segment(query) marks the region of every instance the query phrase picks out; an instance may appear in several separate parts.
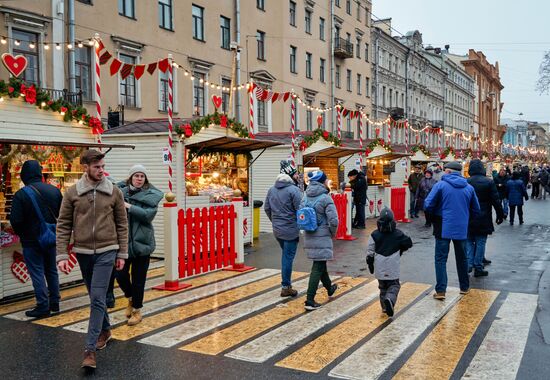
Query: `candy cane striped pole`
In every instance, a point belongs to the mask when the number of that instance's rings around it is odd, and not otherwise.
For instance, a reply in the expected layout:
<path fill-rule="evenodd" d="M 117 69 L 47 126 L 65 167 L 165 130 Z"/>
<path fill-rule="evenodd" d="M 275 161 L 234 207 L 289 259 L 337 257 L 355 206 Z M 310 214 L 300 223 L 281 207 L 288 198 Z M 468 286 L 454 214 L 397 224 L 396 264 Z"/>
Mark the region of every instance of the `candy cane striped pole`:
<path fill-rule="evenodd" d="M 169 177 L 168 182 L 169 192 L 172 193 L 173 191 L 173 186 L 172 182 L 173 176 L 172 164 L 173 140 L 172 136 L 173 134 L 173 65 L 173 58 L 170 53 L 168 56 L 169 63 L 168 70 L 168 134 L 168 146 L 169 150 L 168 159 L 169 163 L 168 167 Z M 179 176 L 182 173 L 178 173 Z"/>
<path fill-rule="evenodd" d="M 101 122 L 101 102 L 100 69 L 99 44 L 100 38 L 98 32 L 95 35 L 95 79 L 96 87 L 95 85 L 96 99 L 96 116 Z M 101 135 L 99 132 L 97 135 L 97 141 L 100 145 L 102 143 L 101 139 Z"/>
<path fill-rule="evenodd" d="M 359 155 L 360 157 L 360 166 L 362 169 L 363 165 L 363 157 L 364 153 L 363 148 L 363 117 L 362 112 L 360 112 L 358 118 L 359 116 L 359 145 L 361 150 Z"/>
<path fill-rule="evenodd" d="M 295 102 L 291 100 L 291 132 L 292 140 L 291 144 L 292 144 L 291 150 L 292 164 L 295 168 L 296 167 L 295 154 L 296 150 L 296 146 L 295 125 Z M 292 98 L 294 101 L 294 94 L 292 94 Z"/>
<path fill-rule="evenodd" d="M 441 155 L 442 151 L 442 135 L 443 133 L 441 129 L 440 129 L 438 133 L 438 154 Z"/>
<path fill-rule="evenodd" d="M 391 144 L 391 131 L 392 125 L 391 118 L 387 123 L 388 127 L 387 132 L 387 136 L 388 144 Z"/>
<path fill-rule="evenodd" d="M 250 82 L 250 86 L 252 86 L 251 92 L 250 90 L 249 92 L 249 134 L 253 134 L 254 132 L 254 90 L 252 80 Z"/>
<path fill-rule="evenodd" d="M 406 149 L 408 149 L 409 141 L 409 135 L 408 120 L 405 120 L 404 125 L 404 135 L 405 145 Z"/>
<path fill-rule="evenodd" d="M 341 138 L 341 109 L 340 105 L 338 105 L 336 106 L 337 114 L 337 136 L 340 141 Z"/>

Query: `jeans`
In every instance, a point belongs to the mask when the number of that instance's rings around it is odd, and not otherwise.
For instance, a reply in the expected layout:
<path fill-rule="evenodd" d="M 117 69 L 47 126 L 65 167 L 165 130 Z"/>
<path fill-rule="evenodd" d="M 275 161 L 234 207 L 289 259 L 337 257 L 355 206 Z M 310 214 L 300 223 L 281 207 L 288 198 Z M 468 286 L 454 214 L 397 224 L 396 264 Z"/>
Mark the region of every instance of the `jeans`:
<path fill-rule="evenodd" d="M 314 261 L 312 267 L 309 280 L 307 292 L 307 300 L 313 302 L 319 285 L 319 281 L 321 281 L 324 287 L 328 290 L 332 287 L 332 283 L 329 276 L 327 269 L 326 261 Z"/>
<path fill-rule="evenodd" d="M 532 183 L 532 187 L 531 198 L 534 199 L 539 198 L 540 196 L 540 183 Z"/>
<path fill-rule="evenodd" d="M 353 226 L 362 228 L 365 227 L 365 204 L 355 204 L 355 210 L 356 208 L 355 217 L 353 222 Z"/>
<path fill-rule="evenodd" d="M 468 269 L 474 268 L 476 270 L 483 270 L 483 260 L 485 256 L 485 250 L 487 239 L 487 235 L 470 235 L 466 243 L 466 250 L 468 262 Z"/>
<path fill-rule="evenodd" d="M 23 253 L 24 259 L 31 278 L 36 300 L 36 307 L 38 311 L 48 312 L 53 305 L 58 305 L 60 300 L 59 280 L 56 263 L 56 249 L 53 247 L 46 251 L 38 247 L 23 247 Z"/>
<path fill-rule="evenodd" d="M 451 239 L 436 238 L 435 247 L 435 263 L 436 281 L 435 292 L 445 292 L 447 287 L 447 275 L 446 266 Z M 456 264 L 459 282 L 461 291 L 469 289 L 468 265 L 464 250 L 465 240 L 452 240 L 454 248 Z"/>
<path fill-rule="evenodd" d="M 394 306 L 397 302 L 397 298 L 400 290 L 400 283 L 398 278 L 394 280 L 378 280 L 380 293 L 380 303 L 383 310 L 385 311 L 384 301 L 386 298 L 390 300 Z"/>
<path fill-rule="evenodd" d="M 138 257 L 133 257 L 126 260 L 123 269 L 116 273 L 117 282 L 123 291 L 126 298 L 132 298 L 132 306 L 136 309 L 140 309 L 143 305 L 143 300 L 145 284 L 150 261 L 150 256 L 140 256 Z"/>
<path fill-rule="evenodd" d="M 299 238 L 297 238 L 294 240 L 285 240 L 277 238 L 277 240 L 282 250 L 281 267 L 282 282 L 281 283 L 282 287 L 291 287 L 291 279 L 293 262 L 296 254 Z"/>
<path fill-rule="evenodd" d="M 523 205 L 510 205 L 510 223 L 513 224 L 514 220 L 516 207 L 517 207 L 518 215 L 520 224 L 521 223 L 523 223 Z"/>
<path fill-rule="evenodd" d="M 415 205 L 415 201 L 416 193 L 413 193 L 412 191 L 408 191 L 410 192 L 410 202 L 409 209 L 410 217 L 416 216 L 418 215 L 417 212 Z"/>
<path fill-rule="evenodd" d="M 117 251 L 113 250 L 102 253 L 90 255 L 91 254 L 77 254 L 77 259 L 79 263 L 84 281 L 88 291 L 90 299 L 90 315 L 85 349 L 91 351 L 96 351 L 96 346 L 97 340 L 101 331 L 110 329 L 110 324 L 106 306 L 106 293 L 116 259 Z"/>
<path fill-rule="evenodd" d="M 503 198 L 502 200 L 501 198 L 501 202 L 503 210 L 505 216 L 507 216 L 509 212 L 509 202 L 507 198 Z"/>

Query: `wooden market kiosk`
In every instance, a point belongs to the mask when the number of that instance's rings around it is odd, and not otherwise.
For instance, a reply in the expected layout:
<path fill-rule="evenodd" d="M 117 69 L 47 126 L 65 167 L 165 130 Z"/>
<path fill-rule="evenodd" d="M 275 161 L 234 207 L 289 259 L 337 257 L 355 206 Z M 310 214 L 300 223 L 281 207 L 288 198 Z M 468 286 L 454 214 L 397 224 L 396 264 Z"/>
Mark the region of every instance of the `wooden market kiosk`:
<path fill-rule="evenodd" d="M 131 148 L 127 145 L 98 144 L 96 138 L 91 132 L 90 127 L 76 122 L 66 122 L 60 113 L 43 110 L 20 99 L 6 99 L 0 102 L 0 174 L 1 178 L 0 189 L 0 301 L 32 293 L 33 289 L 22 255 L 22 248 L 18 237 L 13 232 L 9 220 L 13 196 L 23 185 L 20 176 L 22 164 L 27 160 L 38 160 L 42 164 L 44 181 L 57 187 L 63 192 L 81 177 L 82 169 L 79 160 L 81 152 L 87 148 L 112 148 L 116 147 Z M 69 275 L 59 272 L 59 279 L 61 285 L 81 280 L 81 274 L 75 259 L 74 265 Z"/>

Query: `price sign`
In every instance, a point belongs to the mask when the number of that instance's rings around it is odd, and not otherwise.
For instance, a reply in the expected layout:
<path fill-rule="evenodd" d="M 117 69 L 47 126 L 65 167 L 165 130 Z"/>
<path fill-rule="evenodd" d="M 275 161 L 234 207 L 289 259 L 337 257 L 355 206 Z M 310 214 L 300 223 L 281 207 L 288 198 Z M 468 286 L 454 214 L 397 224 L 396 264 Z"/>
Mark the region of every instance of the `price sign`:
<path fill-rule="evenodd" d="M 168 165 L 170 163 L 169 154 L 169 148 L 162 148 L 162 156 L 163 164 Z"/>

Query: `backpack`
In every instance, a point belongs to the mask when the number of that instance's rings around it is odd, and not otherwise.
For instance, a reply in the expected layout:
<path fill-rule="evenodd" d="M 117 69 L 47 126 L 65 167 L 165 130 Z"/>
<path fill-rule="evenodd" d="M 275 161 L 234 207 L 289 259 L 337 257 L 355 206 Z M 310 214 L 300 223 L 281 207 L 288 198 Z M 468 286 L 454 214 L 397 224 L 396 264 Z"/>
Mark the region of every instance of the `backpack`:
<path fill-rule="evenodd" d="M 31 200 L 33 204 L 36 213 L 38 217 L 40 222 L 39 231 L 39 235 L 37 240 L 40 247 L 44 250 L 49 250 L 56 245 L 56 223 L 47 223 L 44 218 L 36 200 L 35 192 L 41 196 L 39 192 L 35 188 L 31 186 L 26 186 L 22 188 Z M 50 212 L 55 219 L 55 216 L 50 208 Z M 33 190 L 29 189 L 32 187 Z"/>
<path fill-rule="evenodd" d="M 323 194 L 315 198 L 314 204 L 308 207 L 308 201 L 307 196 L 305 196 L 304 207 L 303 207 L 296 211 L 297 221 L 297 225 L 299 229 L 305 231 L 312 232 L 316 231 L 319 225 L 320 225 L 320 221 L 318 221 L 317 214 L 315 210 L 316 205 L 323 195 Z"/>

